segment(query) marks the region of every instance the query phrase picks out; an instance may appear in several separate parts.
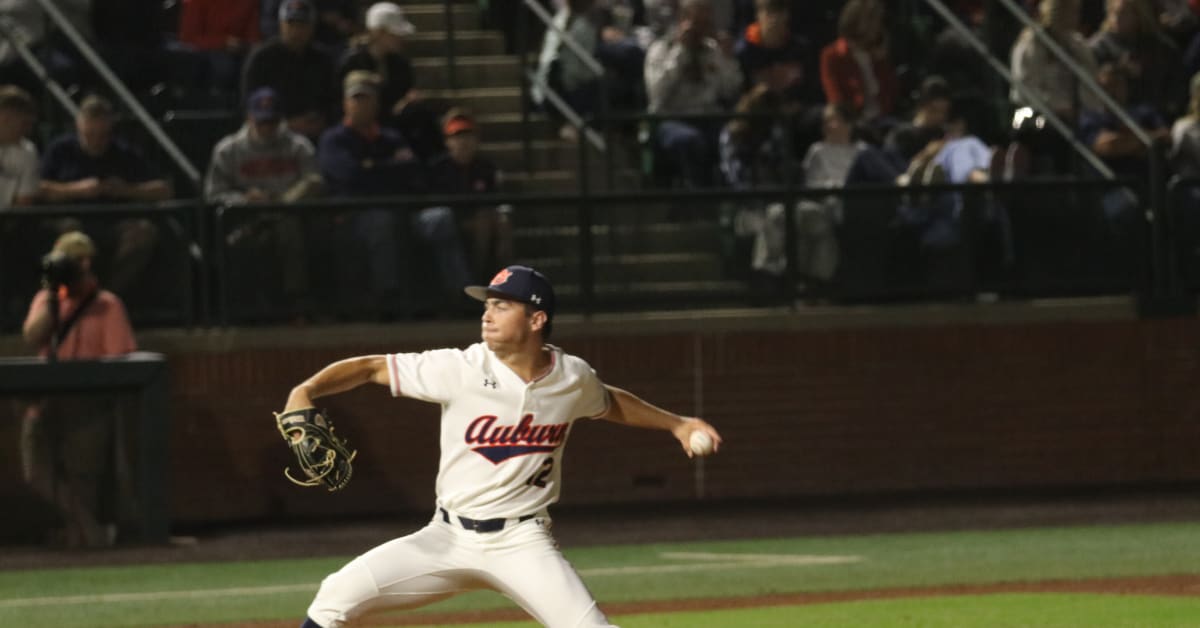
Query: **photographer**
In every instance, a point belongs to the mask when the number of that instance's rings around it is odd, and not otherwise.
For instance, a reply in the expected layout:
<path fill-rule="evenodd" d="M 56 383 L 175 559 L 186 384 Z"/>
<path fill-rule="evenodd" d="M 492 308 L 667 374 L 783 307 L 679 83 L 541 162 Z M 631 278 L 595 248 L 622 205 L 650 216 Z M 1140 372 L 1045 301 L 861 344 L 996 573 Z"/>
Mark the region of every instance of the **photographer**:
<path fill-rule="evenodd" d="M 23 412 L 21 439 L 22 470 L 25 480 L 39 496 L 52 503 L 61 513 L 65 528 L 55 541 L 69 547 L 105 547 L 115 541 L 116 525 L 99 521 L 116 521 L 121 514 L 104 502 L 117 491 L 102 489 L 111 483 L 128 481 L 123 469 L 115 400 L 108 398 L 63 397 L 34 402 Z M 101 288 L 91 267 L 97 251 L 89 236 L 77 231 L 60 235 L 51 252 L 43 260 L 43 288 L 34 296 L 23 329 L 24 340 L 50 361 L 101 358 L 131 353 L 137 349 L 124 305 L 116 295 Z"/>

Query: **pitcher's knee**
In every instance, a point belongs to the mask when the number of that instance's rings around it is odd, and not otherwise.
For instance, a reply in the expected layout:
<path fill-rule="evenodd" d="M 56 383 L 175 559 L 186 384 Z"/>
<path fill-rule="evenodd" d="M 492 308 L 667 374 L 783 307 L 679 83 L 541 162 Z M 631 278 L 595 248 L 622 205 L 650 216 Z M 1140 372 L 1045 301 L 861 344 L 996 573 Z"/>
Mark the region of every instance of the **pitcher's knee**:
<path fill-rule="evenodd" d="M 359 614 L 366 603 L 378 596 L 379 592 L 372 577 L 366 569 L 352 562 L 323 580 L 317 593 L 307 611 L 307 617 L 323 628 L 340 628 Z"/>

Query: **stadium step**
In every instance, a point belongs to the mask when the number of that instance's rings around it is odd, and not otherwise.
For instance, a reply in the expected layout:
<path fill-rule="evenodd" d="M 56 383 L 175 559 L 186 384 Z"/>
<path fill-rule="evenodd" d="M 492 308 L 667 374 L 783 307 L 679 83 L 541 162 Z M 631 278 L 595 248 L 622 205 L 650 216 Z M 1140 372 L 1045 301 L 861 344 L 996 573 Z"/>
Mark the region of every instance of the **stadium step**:
<path fill-rule="evenodd" d="M 521 78 L 518 58 L 514 56 L 493 55 L 487 56 L 457 57 L 454 68 L 455 80 L 458 86 L 477 88 L 519 86 Z M 450 71 L 444 58 L 413 59 L 413 69 L 417 84 L 424 90 L 449 88 Z"/>
<path fill-rule="evenodd" d="M 454 34 L 454 54 L 459 57 L 502 55 L 505 51 L 505 43 L 503 35 L 498 32 L 479 30 L 456 30 Z M 448 32 L 442 31 L 422 32 L 418 31 L 406 38 L 405 51 L 414 61 L 426 59 L 439 59 L 444 63 L 448 48 L 447 43 Z"/>
<path fill-rule="evenodd" d="M 414 25 L 417 33 L 427 32 L 446 31 L 446 5 L 440 4 L 415 4 L 403 6 L 406 18 Z M 453 4 L 451 14 L 456 35 L 459 31 L 467 31 L 478 30 L 482 26 L 480 10 L 476 4 L 464 2 Z"/>
<path fill-rule="evenodd" d="M 485 142 L 520 142 L 524 136 L 522 128 L 522 116 L 519 111 L 515 113 L 491 113 L 476 116 L 481 140 Z M 530 135 L 535 141 L 539 139 L 549 139 L 555 136 L 555 127 L 544 113 L 532 113 L 529 120 L 530 128 Z"/>
<path fill-rule="evenodd" d="M 543 170 L 567 168 L 574 168 L 578 158 L 578 152 L 576 147 L 561 141 L 551 140 L 539 140 L 531 142 L 530 163 L 534 170 Z M 480 152 L 498 165 L 503 165 L 510 170 L 525 163 L 524 143 L 517 141 L 509 142 L 486 142 L 481 145 Z"/>
<path fill-rule="evenodd" d="M 492 87 L 457 89 L 432 89 L 427 91 L 427 95 L 432 98 L 440 98 L 457 105 L 468 107 L 477 115 L 521 112 L 521 90 L 519 86 L 509 87 Z"/>

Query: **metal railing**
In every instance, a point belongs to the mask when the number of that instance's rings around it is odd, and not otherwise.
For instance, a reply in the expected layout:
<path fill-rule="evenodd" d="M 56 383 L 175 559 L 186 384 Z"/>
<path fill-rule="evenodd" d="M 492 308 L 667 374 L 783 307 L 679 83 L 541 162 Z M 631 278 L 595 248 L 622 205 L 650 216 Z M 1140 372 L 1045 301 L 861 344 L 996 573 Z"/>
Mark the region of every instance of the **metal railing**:
<path fill-rule="evenodd" d="M 402 219 L 424 208 L 444 206 L 461 210 L 507 204 L 545 219 L 525 222 L 529 245 L 517 248 L 516 261 L 551 265 L 564 309 L 589 314 L 606 308 L 693 307 L 699 304 L 754 304 L 756 296 L 742 261 L 712 243 L 729 235 L 719 225 L 722 211 L 781 204 L 789 216 L 802 202 L 821 203 L 835 199 L 845 217 L 834 232 L 841 250 L 838 272 L 820 292 L 800 292 L 808 277 L 800 272 L 797 253 L 802 247 L 793 217 L 785 230 L 787 268 L 775 303 L 796 307 L 796 299 L 815 296 L 838 302 L 875 302 L 896 300 L 971 300 L 984 293 L 1021 297 L 1141 293 L 1153 278 L 1145 235 L 1136 227 L 1115 239 L 1097 200 L 1124 181 L 1047 180 L 1010 183 L 916 186 L 866 185 L 832 189 L 786 186 L 748 190 L 597 191 L 587 195 L 490 195 L 326 199 L 290 204 L 213 205 L 188 200 L 157 206 L 147 205 L 14 208 L 0 213 L 0 249 L 12 251 L 12 243 L 30 234 L 20 223 L 58 216 L 175 218 L 188 231 L 175 242 L 192 239 L 205 243 L 207 264 L 175 263 L 179 275 L 162 285 L 181 292 L 173 318 L 157 324 L 192 326 L 289 320 L 300 312 L 285 304 L 272 310 L 250 312 L 231 290 L 239 284 L 252 292 L 261 289 L 243 266 L 229 265 L 229 233 L 255 215 L 284 212 L 303 221 L 380 207 Z M 926 250 L 919 246 L 924 227 L 903 221 L 900 207 L 961 203 L 960 238 L 948 246 Z M 25 312 L 8 306 L 28 300 L 37 281 L 36 258 L 9 269 L 0 288 L 12 289 L 16 277 L 25 294 L 0 294 L 0 328 L 13 329 Z M 397 237 L 405 257 L 397 262 L 409 275 L 417 297 L 438 292 L 420 258 L 428 253 L 401 219 Z M 1006 263 L 999 274 L 986 272 L 1001 258 L 979 235 L 994 233 L 996 208 L 1002 208 L 1015 226 L 1016 264 Z M 338 303 L 321 292 L 339 286 L 315 283 L 308 294 L 317 302 Z M 694 220 L 669 219 L 670 207 L 683 207 L 695 213 Z M 654 278 L 673 264 L 682 264 L 683 279 Z M 672 254 L 658 243 L 673 234 L 681 252 Z M 244 258 L 257 265 L 274 262 L 266 251 Z M 194 260 L 181 247 L 165 251 L 176 260 Z M 370 317 L 372 312 L 323 312 L 331 316 Z M 328 255 L 308 258 L 311 264 L 331 264 L 334 260 Z M 663 216 L 653 225 L 642 219 L 648 212 Z M 309 237 L 326 238 L 330 233 L 318 228 Z M 639 250 L 637 242 L 650 243 L 650 249 Z"/>

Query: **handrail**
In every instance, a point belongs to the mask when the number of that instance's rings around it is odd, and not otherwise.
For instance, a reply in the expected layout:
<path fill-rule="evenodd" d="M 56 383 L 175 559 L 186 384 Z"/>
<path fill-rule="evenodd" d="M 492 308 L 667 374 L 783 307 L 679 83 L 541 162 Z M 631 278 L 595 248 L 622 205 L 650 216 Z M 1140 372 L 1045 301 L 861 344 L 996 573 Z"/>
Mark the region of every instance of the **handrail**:
<path fill-rule="evenodd" d="M 926 4 L 943 17 L 949 25 L 957 31 L 982 56 L 992 69 L 999 74 L 1026 99 L 1039 109 L 1039 113 L 1049 121 L 1052 127 L 1068 142 L 1072 149 L 1088 162 L 1103 177 L 1110 180 L 1115 178 L 1113 171 L 1090 150 L 1078 141 L 1074 128 L 1066 124 L 1041 98 L 1015 79 L 1009 69 L 992 55 L 986 44 L 968 27 L 940 0 L 925 0 Z"/>
<path fill-rule="evenodd" d="M 603 67 L 595 57 L 581 46 L 567 33 L 553 23 L 553 17 L 535 0 L 524 0 L 524 5 L 530 9 L 547 27 L 559 35 L 561 41 L 577 55 L 589 69 L 599 77 L 603 77 L 605 72 Z"/>
<path fill-rule="evenodd" d="M 1058 60 L 1066 65 L 1081 83 L 1109 109 L 1135 136 L 1144 146 L 1149 147 L 1154 143 L 1141 127 L 1096 81 L 1049 36 L 1041 26 L 1034 21 L 1018 6 L 1011 0 L 998 0 L 1011 14 L 1034 34 L 1055 56 Z M 926 0 L 929 4 L 940 3 L 940 0 Z"/>
<path fill-rule="evenodd" d="M 526 77 L 530 82 L 539 86 L 543 91 L 544 95 L 559 112 L 575 127 L 583 130 L 588 141 L 599 151 L 607 150 L 605 139 L 589 127 L 578 113 L 573 110 L 565 100 L 532 70 L 526 70 Z"/>
<path fill-rule="evenodd" d="M 129 91 L 107 64 L 61 13 L 52 0 L 36 0 L 55 24 L 71 41 L 80 53 L 91 65 L 120 99 L 134 114 L 159 145 L 184 173 L 197 191 L 202 188 L 201 175 L 197 169 Z"/>
<path fill-rule="evenodd" d="M 6 16 L 0 16 L 0 32 L 10 43 L 26 65 L 45 86 L 60 104 L 73 117 L 78 114 L 78 107 L 58 82 L 54 80 L 19 35 L 11 19 Z"/>

